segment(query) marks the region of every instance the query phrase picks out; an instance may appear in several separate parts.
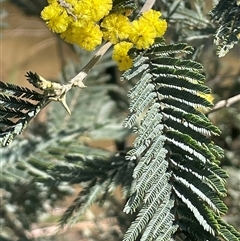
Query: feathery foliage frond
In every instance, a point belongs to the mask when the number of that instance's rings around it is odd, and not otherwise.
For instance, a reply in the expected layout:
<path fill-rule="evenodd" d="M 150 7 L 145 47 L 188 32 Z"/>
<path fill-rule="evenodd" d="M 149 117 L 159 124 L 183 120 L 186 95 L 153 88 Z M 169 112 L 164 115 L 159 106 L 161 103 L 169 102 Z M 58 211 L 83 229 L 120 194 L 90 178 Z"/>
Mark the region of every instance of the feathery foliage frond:
<path fill-rule="evenodd" d="M 240 38 L 240 4 L 238 0 L 219 0 L 219 2 L 218 3 L 210 13 L 212 20 L 218 22 L 219 26 L 215 35 L 214 43 L 218 46 L 218 53 L 219 57 L 223 57 L 231 48 L 233 48 L 234 44 L 238 43 L 238 42 Z"/>
<path fill-rule="evenodd" d="M 46 96 L 28 88 L 19 86 L 12 84 L 0 82 L 0 112 L 1 116 L 0 123 L 1 128 L 0 139 L 1 146 L 5 146 L 9 144 L 15 136 L 21 133 L 25 128 L 32 118 L 34 118 L 43 107 L 48 103 L 48 99 Z"/>
<path fill-rule="evenodd" d="M 10 144 L 15 136 L 21 134 L 26 127 L 29 122 L 37 115 L 39 111 L 47 105 L 50 101 L 50 96 L 43 92 L 40 93 L 25 87 L 21 87 L 13 84 L 0 82 L 0 110 L 1 116 L 0 123 L 1 127 L 0 140 L 1 146 L 6 146 Z M 37 74 L 33 74 L 32 72 L 28 72 L 26 76 L 28 81 L 40 90 L 44 90 L 38 85 L 39 81 L 36 78 Z M 45 81 L 49 83 L 51 81 Z"/>
<path fill-rule="evenodd" d="M 136 9 L 136 1 L 132 0 L 114 0 L 113 3 L 113 7 L 111 11 L 114 12 L 121 13 L 125 13 L 130 10 L 130 11 L 134 11 L 132 10 Z"/>
<path fill-rule="evenodd" d="M 206 97 L 210 93 L 210 89 L 204 85 L 205 76 L 201 73 L 203 67 L 196 62 L 178 57 L 172 54 L 184 55 L 191 52 L 191 48 L 184 44 L 165 45 L 159 38 L 156 43 L 148 50 L 144 52 L 139 52 L 132 68 L 122 75 L 127 81 L 139 75 L 139 79 L 128 95 L 131 101 L 129 109 L 130 113 L 124 122 L 124 127 L 133 128 L 138 135 L 133 144 L 133 149 L 126 154 L 126 160 L 134 160 L 138 162 L 133 174 L 135 184 L 131 195 L 124 209 L 126 213 L 134 212 L 139 209 L 139 213 L 125 234 L 124 241 L 136 240 L 140 235 L 142 241 L 149 240 L 172 240 L 178 237 L 184 237 L 183 240 L 191 239 L 196 240 L 219 240 L 220 237 L 226 240 L 238 240 L 238 236 L 231 231 L 231 239 L 221 227 L 220 215 L 226 213 L 227 208 L 220 197 L 226 195 L 224 185 L 227 174 L 218 166 L 219 160 L 223 155 L 222 151 L 209 140 L 212 135 L 219 135 L 219 129 L 212 124 L 201 111 L 213 106 Z M 136 50 L 131 50 L 131 54 L 135 54 Z M 203 231 L 199 236 L 199 229 Z"/>
<path fill-rule="evenodd" d="M 60 164 L 55 166 L 49 170 L 49 173 L 53 179 L 49 179 L 48 183 L 52 183 L 60 179 L 68 182 L 72 184 L 86 182 L 84 189 L 80 191 L 77 197 L 72 204 L 66 211 L 62 217 L 60 221 L 61 225 L 76 223 L 81 215 L 85 213 L 85 212 L 93 203 L 100 202 L 102 203 L 111 192 L 115 190 L 118 185 L 124 186 L 128 191 L 129 194 L 131 188 L 132 182 L 132 173 L 135 166 L 135 162 L 125 162 L 125 155 L 119 155 L 111 156 L 107 158 L 99 157 L 92 158 L 85 156 L 84 159 L 76 154 L 65 156 L 68 162 L 64 164 L 66 165 Z"/>

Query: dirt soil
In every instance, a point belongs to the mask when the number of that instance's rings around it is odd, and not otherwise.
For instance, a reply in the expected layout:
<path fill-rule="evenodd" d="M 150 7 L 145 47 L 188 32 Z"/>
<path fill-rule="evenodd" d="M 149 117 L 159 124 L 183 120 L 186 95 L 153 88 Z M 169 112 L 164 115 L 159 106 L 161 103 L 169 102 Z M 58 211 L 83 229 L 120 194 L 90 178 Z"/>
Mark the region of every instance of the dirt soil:
<path fill-rule="evenodd" d="M 1 30 L 1 37 L 0 41 L 1 49 L 1 58 L 0 62 L 1 70 L 1 80 L 22 85 L 28 85 L 28 84 L 24 76 L 28 70 L 29 71 L 36 72 L 46 78 L 52 79 L 56 79 L 62 67 L 62 61 L 73 60 L 78 60 L 71 46 L 62 41 L 54 34 L 50 32 L 43 21 L 39 17 L 33 16 L 27 16 L 18 8 L 14 5 L 8 2 L 4 3 L 1 7 L 6 9 L 8 13 L 7 17 L 2 20 L 8 24 L 5 28 Z M 62 55 L 59 50 L 60 46 L 62 49 Z"/>

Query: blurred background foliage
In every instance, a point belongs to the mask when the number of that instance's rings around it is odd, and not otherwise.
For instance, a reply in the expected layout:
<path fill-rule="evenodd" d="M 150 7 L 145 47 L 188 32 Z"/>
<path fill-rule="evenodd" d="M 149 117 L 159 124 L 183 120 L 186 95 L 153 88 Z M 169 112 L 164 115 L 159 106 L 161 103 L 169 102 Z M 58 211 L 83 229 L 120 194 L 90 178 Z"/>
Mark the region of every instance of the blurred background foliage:
<path fill-rule="evenodd" d="M 126 94 L 132 83 L 120 82 L 120 74 L 111 59 L 110 51 L 97 65 L 90 74 L 86 82 L 87 87 L 84 91 L 74 90 L 68 97 L 69 108 L 74 111 L 71 117 L 58 103 L 53 103 L 42 112 L 31 124 L 26 131 L 7 148 L 1 149 L 1 184 L 0 219 L 1 229 L 0 240 L 121 240 L 132 218 L 122 213 L 125 200 L 122 196 L 122 188 L 117 188 L 112 196 L 107 197 L 101 207 L 95 206 L 91 207 L 70 230 L 63 229 L 56 233 L 58 221 L 66 209 L 85 187 L 76 183 L 61 182 L 50 185 L 40 182 L 39 177 L 49 178 L 46 170 L 66 159 L 70 162 L 73 155 L 90 160 L 96 157 L 105 160 L 118 156 L 130 146 L 134 136 L 127 130 L 122 128 L 121 124 L 128 112 L 128 100 Z M 1 80 L 23 85 L 27 84 L 23 77 L 26 71 L 35 71 L 44 77 L 63 82 L 67 81 L 72 77 L 90 60 L 93 53 L 85 53 L 76 46 L 67 45 L 55 35 L 49 32 L 39 17 L 40 12 L 47 3 L 47 0 L 1 0 L 1 43 L 2 47 L 1 74 Z M 183 0 L 158 0 L 153 8 L 160 10 L 168 22 L 168 29 L 166 39 L 168 43 L 186 42 L 195 48 L 194 55 L 189 57 L 203 64 L 208 86 L 211 87 L 216 102 L 240 94 L 240 48 L 237 44 L 225 57 L 219 58 L 216 53 L 217 49 L 213 42 L 213 36 L 219 25 L 210 20 L 209 12 L 218 1 Z M 222 161 L 222 165 L 228 172 L 230 176 L 227 183 L 228 195 L 225 200 L 229 210 L 226 220 L 240 231 L 240 115 L 240 105 L 238 101 L 232 106 L 218 110 L 209 114 L 209 118 L 221 129 L 222 135 L 214 138 L 215 143 L 225 149 L 225 157 Z M 144 1 L 138 0 L 139 6 L 143 5 Z"/>

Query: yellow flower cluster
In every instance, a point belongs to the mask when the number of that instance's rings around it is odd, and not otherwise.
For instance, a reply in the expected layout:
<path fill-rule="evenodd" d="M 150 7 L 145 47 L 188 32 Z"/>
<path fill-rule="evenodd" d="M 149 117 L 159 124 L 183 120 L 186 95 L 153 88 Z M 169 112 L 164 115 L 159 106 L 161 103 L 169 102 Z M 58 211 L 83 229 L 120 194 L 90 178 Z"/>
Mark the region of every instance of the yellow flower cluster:
<path fill-rule="evenodd" d="M 103 28 L 103 38 L 109 41 L 114 44 L 113 53 L 113 58 L 117 63 L 120 70 L 124 70 L 129 69 L 132 65 L 132 59 L 128 56 L 128 52 L 130 48 L 134 47 L 138 49 L 147 49 L 153 44 L 156 37 L 161 37 L 165 33 L 167 26 L 167 21 L 160 19 L 161 13 L 158 11 L 150 10 L 142 14 L 140 18 L 132 22 L 131 23 L 127 17 L 120 14 L 110 14 L 105 17 L 101 25 Z"/>
<path fill-rule="evenodd" d="M 120 70 L 126 70 L 132 66 L 132 59 L 127 55 L 130 48 L 134 47 L 138 49 L 147 49 L 153 44 L 156 37 L 160 37 L 166 32 L 167 24 L 165 20 L 160 19 L 161 13 L 154 10 L 150 10 L 142 14 L 139 19 L 130 22 L 129 18 L 121 13 L 110 13 L 113 4 L 113 0 L 48 0 L 49 5 L 43 9 L 41 13 L 42 19 L 46 21 L 47 26 L 54 32 L 59 33 L 61 37 L 67 42 L 76 44 L 86 50 L 91 51 L 101 44 L 103 40 L 111 42 L 114 46 L 112 57 L 117 63 Z"/>
<path fill-rule="evenodd" d="M 133 64 L 133 59 L 132 59 L 128 56 L 128 52 L 133 46 L 133 44 L 129 42 L 123 41 L 114 46 L 112 57 L 116 62 L 120 71 L 126 70 L 130 68 L 131 68 L 132 64 Z"/>
<path fill-rule="evenodd" d="M 48 0 L 49 5 L 43 9 L 41 13 L 42 19 L 46 21 L 47 26 L 54 32 L 59 33 L 62 38 L 67 42 L 74 43 L 78 45 L 82 48 L 86 50 L 91 51 L 95 49 L 97 45 L 101 44 L 103 35 L 99 25 L 96 23 L 99 21 L 105 16 L 109 14 L 109 12 L 112 8 L 112 0 L 52 0 Z"/>

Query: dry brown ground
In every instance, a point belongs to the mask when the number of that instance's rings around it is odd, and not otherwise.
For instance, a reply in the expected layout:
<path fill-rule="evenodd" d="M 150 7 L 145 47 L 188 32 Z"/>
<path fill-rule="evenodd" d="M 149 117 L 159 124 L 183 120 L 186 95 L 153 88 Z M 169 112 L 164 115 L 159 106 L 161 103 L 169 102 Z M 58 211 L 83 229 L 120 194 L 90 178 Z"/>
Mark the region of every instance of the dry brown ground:
<path fill-rule="evenodd" d="M 40 18 L 33 16 L 26 16 L 14 5 L 7 2 L 2 5 L 2 7 L 7 9 L 8 13 L 7 18 L 3 19 L 8 25 L 6 28 L 2 29 L 0 42 L 1 46 L 1 58 L 0 62 L 1 70 L 1 79 L 5 81 L 23 85 L 27 85 L 27 82 L 24 76 L 26 72 L 30 70 L 38 73 L 47 78 L 56 79 L 57 76 L 61 69 L 62 59 L 69 60 L 67 59 L 77 60 L 77 59 L 71 47 L 62 41 L 59 41 L 55 34 L 51 33 L 47 28 L 45 24 Z M 63 56 L 60 54 L 59 45 L 61 45 Z"/>

